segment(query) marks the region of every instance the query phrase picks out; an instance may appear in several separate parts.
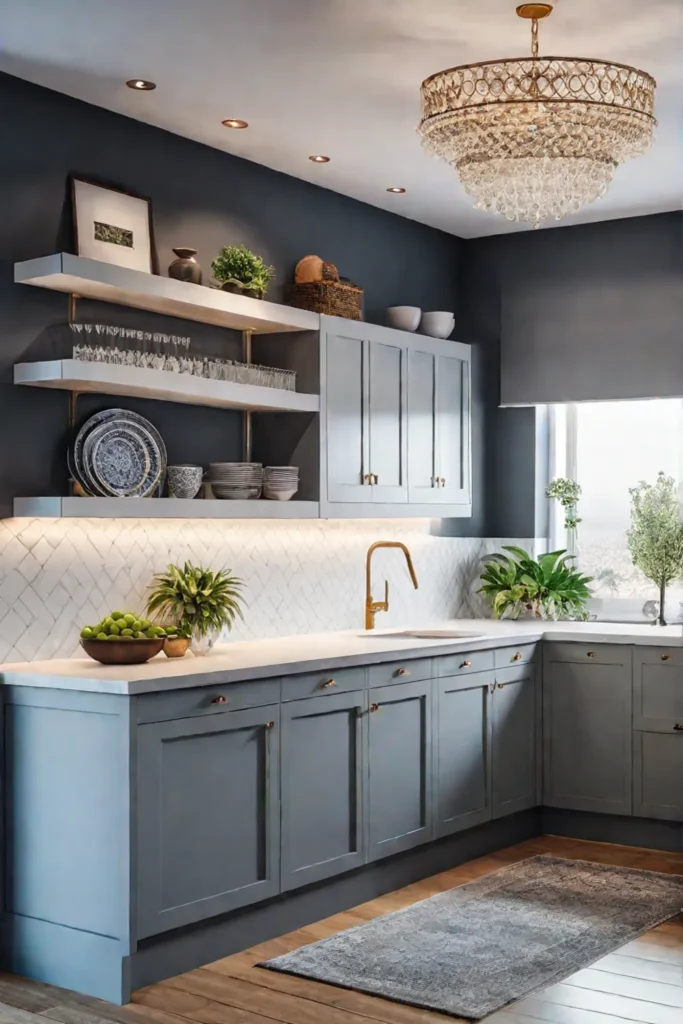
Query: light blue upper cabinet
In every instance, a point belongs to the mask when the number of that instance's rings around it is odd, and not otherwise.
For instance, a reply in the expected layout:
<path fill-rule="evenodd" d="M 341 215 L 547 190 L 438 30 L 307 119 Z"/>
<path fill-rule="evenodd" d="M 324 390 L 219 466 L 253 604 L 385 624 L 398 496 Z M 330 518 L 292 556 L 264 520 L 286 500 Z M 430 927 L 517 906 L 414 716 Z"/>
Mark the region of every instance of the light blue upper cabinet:
<path fill-rule="evenodd" d="M 470 346 L 428 338 L 374 325 L 323 316 L 321 343 L 323 372 L 321 470 L 321 515 L 331 517 L 385 516 L 430 517 L 471 516 Z"/>

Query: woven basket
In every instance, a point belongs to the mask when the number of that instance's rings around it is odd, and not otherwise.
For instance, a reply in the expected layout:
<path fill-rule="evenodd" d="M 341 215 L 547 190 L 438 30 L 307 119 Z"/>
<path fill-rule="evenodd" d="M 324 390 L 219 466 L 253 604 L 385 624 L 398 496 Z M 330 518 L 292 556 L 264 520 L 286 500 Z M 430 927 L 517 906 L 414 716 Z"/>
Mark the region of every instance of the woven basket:
<path fill-rule="evenodd" d="M 330 280 L 291 285 L 287 292 L 286 301 L 288 305 L 318 313 L 336 316 L 354 320 L 362 320 L 363 289 L 350 283 Z"/>

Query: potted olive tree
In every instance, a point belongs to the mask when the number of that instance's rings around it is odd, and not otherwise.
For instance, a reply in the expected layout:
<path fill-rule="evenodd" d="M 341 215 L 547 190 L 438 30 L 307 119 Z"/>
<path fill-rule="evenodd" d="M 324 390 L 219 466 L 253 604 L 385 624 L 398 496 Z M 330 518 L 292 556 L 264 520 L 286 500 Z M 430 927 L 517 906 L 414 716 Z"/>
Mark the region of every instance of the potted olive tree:
<path fill-rule="evenodd" d="M 666 586 L 680 577 L 683 571 L 683 527 L 676 485 L 674 479 L 660 472 L 655 484 L 641 483 L 631 490 L 631 525 L 627 535 L 628 545 L 634 565 L 659 588 L 659 610 L 654 625 L 666 625 L 665 612 Z"/>
<path fill-rule="evenodd" d="M 224 290 L 256 298 L 263 299 L 267 291 L 270 282 L 275 275 L 275 268 L 265 264 L 262 258 L 249 250 L 245 245 L 225 246 L 211 264 L 214 276 Z"/>
<path fill-rule="evenodd" d="M 191 637 L 191 650 L 197 655 L 207 654 L 219 637 L 224 628 L 231 630 L 237 617 L 243 618 L 241 606 L 243 601 L 242 592 L 243 582 L 228 570 L 213 571 L 205 568 L 197 567 L 187 560 L 182 568 L 170 563 L 165 573 L 155 575 L 147 605 L 147 613 L 151 616 L 157 615 L 177 626 L 182 635 Z"/>

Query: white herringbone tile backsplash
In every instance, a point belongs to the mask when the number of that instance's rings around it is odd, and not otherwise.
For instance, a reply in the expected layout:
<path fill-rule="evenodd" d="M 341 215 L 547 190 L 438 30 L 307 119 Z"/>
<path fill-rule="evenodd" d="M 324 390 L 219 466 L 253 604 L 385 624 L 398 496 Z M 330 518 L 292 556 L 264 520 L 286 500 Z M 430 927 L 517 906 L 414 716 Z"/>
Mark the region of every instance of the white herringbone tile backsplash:
<path fill-rule="evenodd" d="M 186 559 L 214 568 L 229 568 L 245 581 L 245 623 L 238 622 L 230 638 L 238 640 L 349 629 L 363 626 L 364 562 L 368 545 L 379 539 L 404 541 L 411 550 L 421 587 L 414 592 L 400 551 L 377 551 L 373 563 L 374 597 L 382 598 L 384 577 L 390 584 L 390 613 L 379 616 L 377 626 L 420 625 L 429 621 L 486 614 L 486 608 L 476 594 L 482 555 L 496 549 L 504 541 L 445 538 L 431 535 L 429 521 L 240 521 L 11 519 L 0 522 L 0 662 L 77 656 L 80 627 L 97 621 L 116 608 L 142 611 L 152 574 L 164 570 L 169 562 L 183 563 Z"/>

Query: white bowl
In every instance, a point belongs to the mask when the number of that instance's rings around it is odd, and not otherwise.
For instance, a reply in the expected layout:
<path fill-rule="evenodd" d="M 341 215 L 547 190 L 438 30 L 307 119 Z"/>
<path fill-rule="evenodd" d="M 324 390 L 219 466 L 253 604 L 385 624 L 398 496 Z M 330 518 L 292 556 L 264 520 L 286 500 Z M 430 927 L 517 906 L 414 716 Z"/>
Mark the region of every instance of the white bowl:
<path fill-rule="evenodd" d="M 422 312 L 419 307 L 405 306 L 397 306 L 393 307 L 389 307 L 386 312 L 387 325 L 392 328 L 412 332 L 417 330 Z"/>
<path fill-rule="evenodd" d="M 441 311 L 423 312 L 420 327 L 421 332 L 431 337 L 443 339 L 447 339 L 453 331 L 455 320 L 454 314 L 451 312 Z"/>
<path fill-rule="evenodd" d="M 285 501 L 289 500 L 297 493 L 297 489 L 292 490 L 274 491 L 266 487 L 263 492 L 264 499 L 272 500 Z"/>

